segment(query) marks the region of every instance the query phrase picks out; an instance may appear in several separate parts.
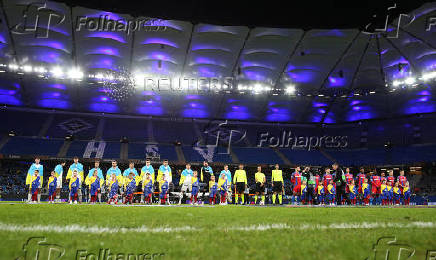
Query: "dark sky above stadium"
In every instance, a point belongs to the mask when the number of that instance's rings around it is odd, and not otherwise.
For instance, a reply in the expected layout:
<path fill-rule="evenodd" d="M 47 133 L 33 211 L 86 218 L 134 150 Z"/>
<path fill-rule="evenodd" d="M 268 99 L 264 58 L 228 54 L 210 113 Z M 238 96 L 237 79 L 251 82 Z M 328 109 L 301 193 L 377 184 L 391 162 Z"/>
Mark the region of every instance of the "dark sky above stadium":
<path fill-rule="evenodd" d="M 172 19 L 190 21 L 196 23 L 207 23 L 223 25 L 243 25 L 253 27 L 277 27 L 310 29 L 315 28 L 362 28 L 369 23 L 376 24 L 383 24 L 387 13 L 387 8 L 396 4 L 396 8 L 392 9 L 392 19 L 402 13 L 406 13 L 417 8 L 427 1 L 419 0 L 392 0 L 386 1 L 378 0 L 365 0 L 361 1 L 345 0 L 312 1 L 302 0 L 298 1 L 286 0 L 248 1 L 227 0 L 215 1 L 193 0 L 179 1 L 157 0 L 153 1 L 115 0 L 56 0 L 73 6 L 78 5 L 90 8 L 121 13 L 128 13 L 135 16 L 146 16 L 167 19 Z"/>

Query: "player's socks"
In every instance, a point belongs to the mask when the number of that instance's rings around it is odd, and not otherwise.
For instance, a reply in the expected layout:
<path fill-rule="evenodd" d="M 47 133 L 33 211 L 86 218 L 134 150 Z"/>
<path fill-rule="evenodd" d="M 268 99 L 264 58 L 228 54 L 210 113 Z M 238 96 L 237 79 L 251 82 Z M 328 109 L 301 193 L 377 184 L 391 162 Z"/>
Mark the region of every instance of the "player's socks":
<path fill-rule="evenodd" d="M 37 196 L 37 200 L 39 204 L 40 202 L 41 194 L 38 193 Z"/>
<path fill-rule="evenodd" d="M 242 193 L 241 198 L 242 204 L 245 204 L 245 195 L 243 194 Z"/>
<path fill-rule="evenodd" d="M 275 204 L 276 202 L 276 194 L 273 194 L 272 197 L 272 204 Z"/>
<path fill-rule="evenodd" d="M 254 204 L 258 204 L 257 203 L 258 196 L 256 194 L 254 197 Z"/>
<path fill-rule="evenodd" d="M 279 204 L 282 204 L 282 194 L 280 194 L 279 196 L 278 194 Z"/>
<path fill-rule="evenodd" d="M 261 198 L 261 199 L 264 204 L 265 200 L 265 195 L 262 195 Z"/>
<path fill-rule="evenodd" d="M 239 196 L 236 192 L 235 197 L 235 204 L 238 204 L 239 201 L 238 196 Z"/>

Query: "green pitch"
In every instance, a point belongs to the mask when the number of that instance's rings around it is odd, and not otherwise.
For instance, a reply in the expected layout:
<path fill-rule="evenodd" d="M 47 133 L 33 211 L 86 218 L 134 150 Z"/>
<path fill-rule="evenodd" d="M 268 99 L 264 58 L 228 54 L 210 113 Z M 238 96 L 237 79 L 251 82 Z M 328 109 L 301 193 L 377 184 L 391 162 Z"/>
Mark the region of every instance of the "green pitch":
<path fill-rule="evenodd" d="M 367 259 L 383 259 L 376 256 L 390 249 L 391 254 L 401 247 L 406 257 L 412 255 L 411 259 L 426 259 L 427 254 L 436 254 L 436 208 L 307 208 L 235 206 L 195 207 L 159 207 L 131 206 L 125 207 L 105 205 L 53 205 L 43 204 L 35 205 L 0 203 L 0 259 L 35 259 L 34 254 L 39 251 L 40 259 L 46 259 L 47 248 L 52 248 L 52 259 L 63 254 L 62 259 L 252 259 Z"/>

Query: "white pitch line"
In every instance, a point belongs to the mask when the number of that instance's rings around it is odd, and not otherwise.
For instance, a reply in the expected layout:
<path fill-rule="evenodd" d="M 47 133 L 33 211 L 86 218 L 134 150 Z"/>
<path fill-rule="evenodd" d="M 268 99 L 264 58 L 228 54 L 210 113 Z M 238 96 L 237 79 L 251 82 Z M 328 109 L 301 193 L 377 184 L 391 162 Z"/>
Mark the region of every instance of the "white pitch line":
<path fill-rule="evenodd" d="M 155 227 L 150 227 L 144 226 L 128 228 L 126 227 L 112 227 L 92 226 L 70 225 L 63 226 L 51 225 L 39 225 L 31 226 L 0 223 L 0 231 L 19 232 L 38 232 L 61 233 L 76 233 L 99 234 L 135 233 L 169 233 L 192 232 L 198 232 L 212 229 L 204 229 L 191 226 L 171 227 L 167 226 Z M 436 228 L 436 223 L 432 222 L 391 223 L 366 222 L 360 223 L 346 223 L 318 224 L 313 224 L 289 225 L 284 223 L 272 224 L 263 224 L 244 226 L 235 226 L 223 229 L 225 231 L 257 231 L 280 230 L 325 230 L 366 229 L 389 228 L 405 229 L 416 228 Z"/>

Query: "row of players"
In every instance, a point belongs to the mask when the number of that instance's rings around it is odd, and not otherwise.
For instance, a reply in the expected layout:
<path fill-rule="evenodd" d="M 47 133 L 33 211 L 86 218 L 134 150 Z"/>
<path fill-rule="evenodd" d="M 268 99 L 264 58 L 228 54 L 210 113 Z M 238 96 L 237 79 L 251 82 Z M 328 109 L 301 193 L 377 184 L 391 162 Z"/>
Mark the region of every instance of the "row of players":
<path fill-rule="evenodd" d="M 400 171 L 400 175 L 396 181 L 392 170 L 389 171 L 389 176 L 385 177 L 383 172 L 381 176 L 373 175 L 368 179 L 362 167 L 355 179 L 349 168 L 345 172 L 335 163 L 331 168 L 326 168 L 323 176 L 311 173 L 309 166 L 303 169 L 297 166 L 291 176 L 292 192 L 291 203 L 297 204 L 301 203 L 336 204 L 346 203 L 351 204 L 358 203 L 368 205 L 370 200 L 374 205 L 379 204 L 385 205 L 402 203 L 407 205 L 410 200 L 410 192 L 409 185 L 403 171 Z M 69 168 L 66 178 L 69 182 L 70 194 L 70 202 L 82 201 L 82 193 L 81 189 L 83 180 L 89 189 L 91 202 L 101 201 L 101 190 L 107 187 L 108 193 L 108 202 L 116 202 L 119 191 L 126 203 L 132 202 L 133 194 L 141 181 L 143 194 L 141 200 L 147 203 L 151 203 L 151 196 L 155 179 L 153 168 L 148 160 L 139 175 L 132 162 L 122 175 L 120 170 L 117 166 L 117 162 L 113 161 L 104 178 L 97 160 L 84 181 L 83 166 L 75 156 L 73 164 Z M 233 177 L 226 164 L 219 175 L 217 183 L 212 168 L 204 161 L 199 177 L 197 172 L 192 170 L 189 163 L 182 172 L 179 184 L 181 188 L 179 203 L 181 203 L 183 195 L 190 191 L 191 195 L 191 203 L 197 203 L 197 199 L 200 188 L 200 182 L 210 178 L 209 185 L 209 203 L 214 204 L 218 195 L 222 204 L 226 204 L 227 200 L 231 201 L 231 186 L 233 182 L 235 189 L 235 203 L 239 203 L 239 196 L 243 205 L 245 198 L 244 194 L 247 189 L 247 179 L 243 164 L 240 164 Z M 26 182 L 29 186 L 29 201 L 40 201 L 39 190 L 42 186 L 43 167 L 40 163 L 40 159 L 36 157 L 35 161 L 29 169 Z M 159 168 L 157 178 L 161 203 L 168 203 L 168 191 L 172 178 L 171 168 L 166 159 Z M 276 205 L 277 199 L 281 205 L 284 192 L 283 174 L 277 163 L 271 177 L 272 195 L 272 203 Z M 64 162 L 55 167 L 48 181 L 49 201 L 53 203 L 55 195 L 59 199 L 59 189 L 61 188 Z M 266 177 L 259 166 L 255 176 L 256 185 L 255 190 L 254 203 L 265 204 Z"/>

